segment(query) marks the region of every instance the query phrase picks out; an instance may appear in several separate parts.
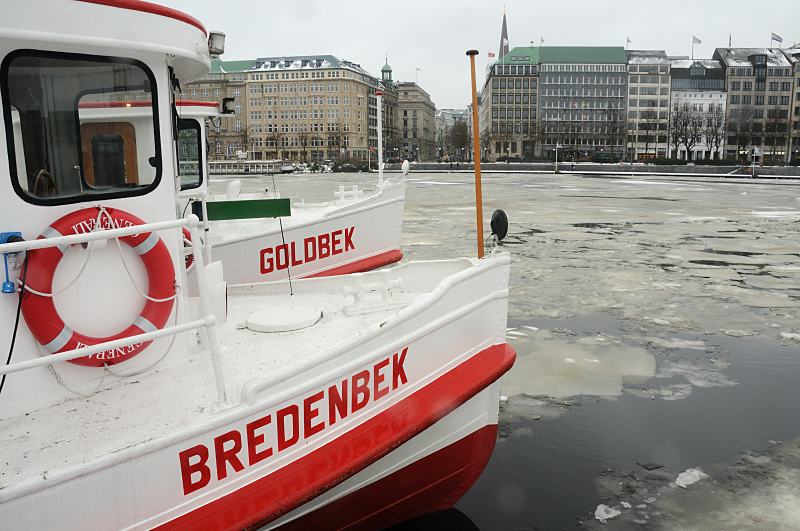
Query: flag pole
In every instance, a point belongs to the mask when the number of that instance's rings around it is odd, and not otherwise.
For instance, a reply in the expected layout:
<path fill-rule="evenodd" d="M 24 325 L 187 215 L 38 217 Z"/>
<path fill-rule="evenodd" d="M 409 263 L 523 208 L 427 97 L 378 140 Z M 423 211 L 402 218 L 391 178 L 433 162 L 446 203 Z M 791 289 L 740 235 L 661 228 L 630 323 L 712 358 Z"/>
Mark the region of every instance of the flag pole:
<path fill-rule="evenodd" d="M 382 108 L 382 100 L 383 92 L 379 90 L 375 93 L 377 101 L 377 110 L 378 156 L 378 187 L 382 188 L 384 183 L 383 166 L 383 131 Z"/>
<path fill-rule="evenodd" d="M 483 258 L 484 254 L 482 202 L 481 173 L 480 164 L 481 160 L 480 155 L 479 120 L 478 116 L 479 110 L 477 96 L 475 64 L 475 57 L 479 52 L 476 50 L 469 50 L 465 53 L 470 59 L 472 98 L 473 145 L 473 153 L 475 180 L 476 212 L 477 242 L 478 258 Z"/>

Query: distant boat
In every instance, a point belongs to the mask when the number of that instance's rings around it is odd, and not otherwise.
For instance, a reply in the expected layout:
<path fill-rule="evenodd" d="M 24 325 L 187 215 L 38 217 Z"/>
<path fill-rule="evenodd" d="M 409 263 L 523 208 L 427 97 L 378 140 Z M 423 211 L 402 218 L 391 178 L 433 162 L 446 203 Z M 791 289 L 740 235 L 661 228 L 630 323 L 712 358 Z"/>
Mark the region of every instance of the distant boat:
<path fill-rule="evenodd" d="M 297 196 L 291 198 L 291 213 L 285 212 L 279 216 L 247 219 L 211 219 L 203 244 L 209 258 L 221 261 L 228 284 L 240 284 L 336 275 L 367 271 L 399 261 L 402 257 L 400 243 L 406 187 L 404 178 L 384 180 L 376 189 L 362 189 L 357 185 L 339 188 L 328 201 L 310 203 Z M 181 152 L 189 154 L 190 150 L 179 149 L 179 167 L 195 171 L 182 174 L 183 190 L 179 192 L 179 211 L 189 211 L 189 201 L 201 218 L 205 211 L 223 203 L 233 208 L 267 204 L 271 200 L 280 199 L 278 192 L 270 185 L 270 190 L 254 193 L 241 193 L 241 180 L 228 181 L 225 193 L 212 193 L 202 171 L 198 174 L 197 167 L 206 167 L 199 150 L 191 150 L 191 157 L 180 157 Z M 218 107 L 178 101 L 177 106 L 181 120 L 179 138 L 192 138 L 191 145 L 206 145 L 206 120 L 218 118 Z M 337 241 L 337 248 L 326 251 L 327 241 Z M 123 107 L 117 110 L 117 116 L 127 113 L 129 109 Z M 255 169 L 258 161 L 247 161 Z M 300 165 L 296 170 L 302 172 L 306 165 Z M 193 178 L 195 184 L 190 184 L 187 178 Z"/>
<path fill-rule="evenodd" d="M 292 173 L 296 170 L 294 164 L 289 161 L 283 161 L 283 162 L 280 168 L 281 173 Z"/>

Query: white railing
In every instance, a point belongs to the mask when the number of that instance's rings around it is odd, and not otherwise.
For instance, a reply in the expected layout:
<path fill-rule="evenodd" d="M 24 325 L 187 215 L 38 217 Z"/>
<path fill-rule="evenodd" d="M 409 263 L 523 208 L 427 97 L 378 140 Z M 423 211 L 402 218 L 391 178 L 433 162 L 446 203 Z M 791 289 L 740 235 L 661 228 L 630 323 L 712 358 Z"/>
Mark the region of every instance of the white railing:
<path fill-rule="evenodd" d="M 0 375 L 8 374 L 45 366 L 56 362 L 67 361 L 109 350 L 146 342 L 203 327 L 206 331 L 219 400 L 223 404 L 227 403 L 224 379 L 220 360 L 221 346 L 216 316 L 212 312 L 211 299 L 205 267 L 205 259 L 202 248 L 199 228 L 201 223 L 196 215 L 192 214 L 186 218 L 113 229 L 97 230 L 87 233 L 0 244 L 0 253 L 16 253 L 56 246 L 77 244 L 164 230 L 189 228 L 191 236 L 199 294 L 201 318 L 153 331 L 28 360 L 0 366 Z"/>
<path fill-rule="evenodd" d="M 203 220 L 198 222 L 205 236 L 203 243 L 204 261 L 211 262 L 211 246 L 209 234 L 210 230 L 207 208 L 208 194 L 207 190 L 203 189 L 191 189 L 179 192 L 179 198 L 188 200 L 189 202 L 198 200 L 201 204 L 201 211 Z M 192 242 L 194 242 L 194 236 L 192 236 Z M 189 254 L 185 250 L 184 255 Z M 194 249 L 192 249 L 191 253 L 194 253 Z"/>

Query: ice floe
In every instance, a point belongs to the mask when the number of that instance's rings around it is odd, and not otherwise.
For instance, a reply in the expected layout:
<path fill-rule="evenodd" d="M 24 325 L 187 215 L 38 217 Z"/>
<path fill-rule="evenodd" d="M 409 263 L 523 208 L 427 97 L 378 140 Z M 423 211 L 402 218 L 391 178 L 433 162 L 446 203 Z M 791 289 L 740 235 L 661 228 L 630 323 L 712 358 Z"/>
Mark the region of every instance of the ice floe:
<path fill-rule="evenodd" d="M 678 475 L 674 483 L 680 487 L 685 488 L 697 482 L 710 477 L 699 468 L 689 468 Z"/>
<path fill-rule="evenodd" d="M 620 515 L 621 511 L 612 507 L 610 507 L 604 504 L 599 504 L 595 511 L 595 518 L 602 523 L 605 523 L 607 520 L 612 519 Z"/>
<path fill-rule="evenodd" d="M 503 393 L 509 396 L 524 394 L 534 396 L 567 397 L 580 395 L 621 396 L 625 382 L 644 382 L 655 374 L 656 363 L 654 356 L 642 348 L 627 345 L 617 339 L 602 335 L 576 338 L 574 332 L 562 329 L 549 331 L 541 330 L 533 335 L 530 341 L 518 348 L 518 357 L 514 367 L 501 380 Z"/>

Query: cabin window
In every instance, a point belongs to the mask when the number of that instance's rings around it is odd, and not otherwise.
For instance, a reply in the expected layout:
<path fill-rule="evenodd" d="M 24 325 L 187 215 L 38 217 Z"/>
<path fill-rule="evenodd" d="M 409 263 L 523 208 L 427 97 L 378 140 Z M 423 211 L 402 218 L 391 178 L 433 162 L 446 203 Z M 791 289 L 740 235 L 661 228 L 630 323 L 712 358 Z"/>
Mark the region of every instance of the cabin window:
<path fill-rule="evenodd" d="M 161 172 L 161 156 L 158 129 L 156 86 L 152 73 L 143 63 L 129 59 L 25 50 L 20 50 L 7 55 L 0 68 L 0 82 L 12 181 L 16 191 L 23 199 L 36 204 L 59 204 L 145 194 L 159 184 Z"/>
<path fill-rule="evenodd" d="M 94 174 L 98 176 L 94 184 L 109 185 L 115 185 L 125 181 L 125 170 L 124 153 L 125 143 L 121 135 L 114 133 L 101 133 L 93 136 L 91 143 L 91 149 L 93 161 L 92 168 Z M 98 182 L 101 178 L 103 182 Z"/>
<path fill-rule="evenodd" d="M 200 186 L 202 182 L 202 171 L 203 167 L 200 123 L 198 121 L 189 119 L 178 119 L 178 151 L 179 173 L 182 190 L 196 188 Z"/>

